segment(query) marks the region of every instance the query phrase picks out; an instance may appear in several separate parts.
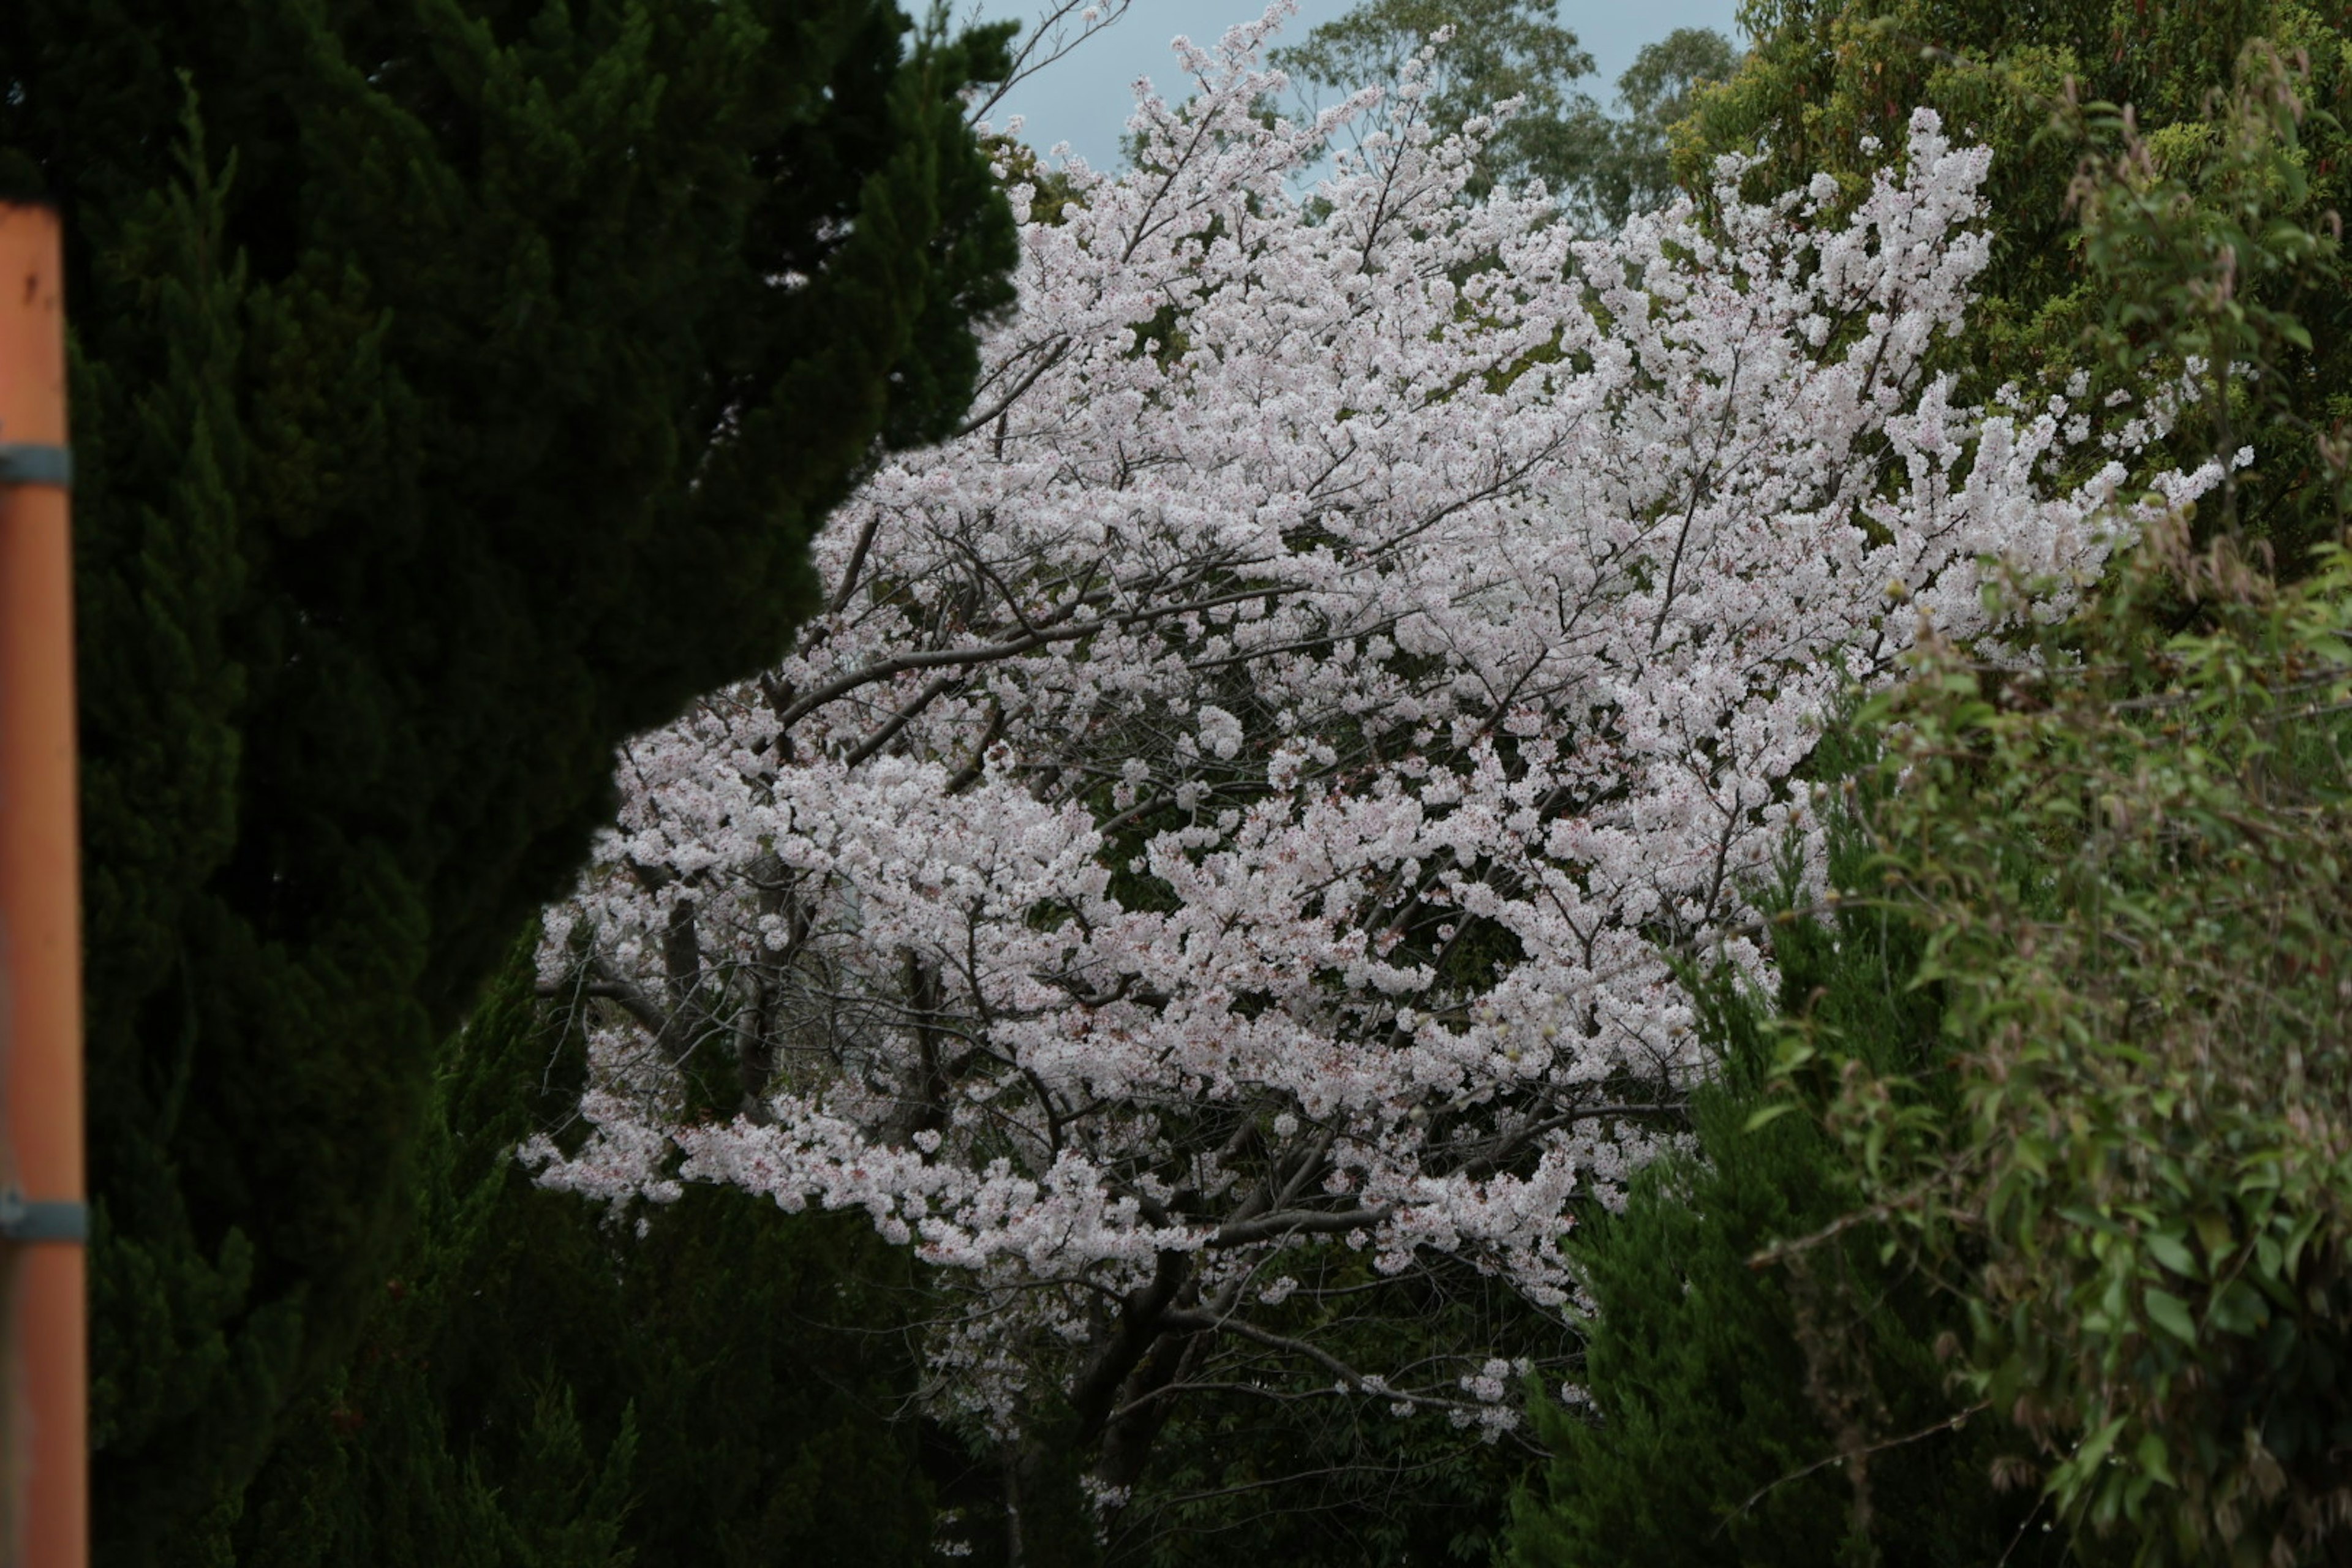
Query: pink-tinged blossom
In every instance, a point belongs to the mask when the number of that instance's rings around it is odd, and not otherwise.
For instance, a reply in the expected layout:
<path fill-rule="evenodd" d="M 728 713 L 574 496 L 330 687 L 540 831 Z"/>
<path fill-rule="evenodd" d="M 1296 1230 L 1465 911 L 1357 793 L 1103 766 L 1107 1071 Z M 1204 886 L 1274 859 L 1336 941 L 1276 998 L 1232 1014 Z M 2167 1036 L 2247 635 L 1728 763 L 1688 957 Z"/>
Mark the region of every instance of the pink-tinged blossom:
<path fill-rule="evenodd" d="M 583 1145 L 535 1147 L 543 1180 L 606 1199 L 667 1199 L 687 1181 L 728 1182 L 798 1207 L 856 1208 L 932 1265 L 966 1304 L 930 1341 L 938 1402 L 1003 1430 L 1045 1391 L 1071 1401 L 1113 1493 L 1136 1479 L 1118 1426 L 1181 1370 L 1259 1355 L 1298 1380 L 1502 1430 L 1526 1373 L 1471 1344 L 1450 1369 L 1340 1368 L 1296 1338 L 1327 1282 L 1456 1268 L 1503 1279 L 1540 1308 L 1568 1308 L 1576 1284 L 1559 1247 L 1572 1200 L 1611 1203 L 1673 1124 L 1657 1114 L 1707 1066 L 1667 955 L 1705 952 L 1763 974 L 1750 901 L 1788 845 L 1816 867 L 1820 832 L 1799 772 L 1847 681 L 1884 678 L 1927 615 L 1949 636 L 1981 637 L 1980 557 L 2084 582 L 2135 514 L 2120 503 L 2134 447 L 2111 440 L 2079 483 L 2084 427 L 2063 397 L 1969 406 L 1922 365 L 1985 263 L 1982 148 L 1956 146 L 1923 110 L 1899 158 L 1849 213 L 1830 182 L 1759 206 L 1724 166 L 1713 227 L 1679 205 L 1601 242 L 1575 242 L 1539 194 L 1464 200 L 1468 153 L 1398 107 L 1304 211 L 1286 188 L 1354 107 L 1306 127 L 1258 120 L 1264 23 L 1181 55 L 1196 95 L 1140 104 L 1135 173 L 1065 168 L 1072 199 L 1024 228 L 1020 310 L 992 333 L 979 400 L 961 436 L 883 465 L 816 544 L 828 605 L 777 668 L 626 748 L 621 815 L 574 897 L 551 916 L 545 976 L 585 999 L 594 1074 Z M 2212 481 L 2203 473 L 2153 481 L 2176 504 Z"/>

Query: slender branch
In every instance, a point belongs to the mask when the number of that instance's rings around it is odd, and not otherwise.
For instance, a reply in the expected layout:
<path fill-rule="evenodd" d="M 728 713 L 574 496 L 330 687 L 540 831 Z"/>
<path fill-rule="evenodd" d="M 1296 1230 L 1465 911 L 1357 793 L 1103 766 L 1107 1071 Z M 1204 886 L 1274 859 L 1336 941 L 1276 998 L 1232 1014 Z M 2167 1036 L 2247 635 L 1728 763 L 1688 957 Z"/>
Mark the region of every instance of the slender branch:
<path fill-rule="evenodd" d="M 1008 412 L 1013 404 L 1040 379 L 1061 363 L 1070 351 L 1070 339 L 1065 338 L 1056 342 L 1010 390 L 983 412 L 974 416 L 957 431 L 954 438 L 960 439 L 983 428 Z"/>
<path fill-rule="evenodd" d="M 1990 1407 L 1990 1401 L 1981 1401 L 1913 1432 L 1858 1449 L 1832 1454 L 1794 1472 L 1783 1475 L 1751 1495 L 1737 1510 L 1719 1521 L 1711 1536 L 1720 1535 L 1732 1518 L 1747 1513 L 1774 1489 L 1853 1458 L 1865 1458 L 1945 1432 L 1959 1430 L 1970 1416 Z"/>
<path fill-rule="evenodd" d="M 971 124 L 987 119 L 1013 89 L 1057 62 L 1126 16 L 1133 0 L 1097 0 L 1093 19 L 1082 19 L 1074 37 L 1068 31 L 1069 19 L 1087 7 L 1087 0 L 1058 0 L 1055 5 L 1026 29 L 1024 40 L 1015 48 L 1006 78 L 969 100 L 964 116 Z M 971 20 L 979 20 L 976 8 Z"/>
<path fill-rule="evenodd" d="M 1395 1209 L 1389 1207 L 1337 1212 L 1287 1210 L 1228 1223 L 1221 1226 L 1208 1240 L 1211 1247 L 1233 1247 L 1286 1235 L 1339 1234 L 1370 1228 L 1393 1217 Z"/>
<path fill-rule="evenodd" d="M 535 994 L 543 998 L 575 996 L 613 1001 L 650 1033 L 658 1038 L 669 1026 L 670 1017 L 641 989 L 598 961 L 595 966 L 603 979 L 583 983 L 541 983 L 535 987 Z"/>
<path fill-rule="evenodd" d="M 825 609 L 826 616 L 837 615 L 845 607 L 862 574 L 863 569 L 883 517 L 883 510 L 877 507 L 868 511 L 839 583 Z"/>
<path fill-rule="evenodd" d="M 1306 1359 L 1329 1372 L 1355 1392 L 1423 1408 L 1448 1410 L 1484 1409 L 1488 1407 L 1470 1401 L 1439 1397 L 1391 1387 L 1383 1380 L 1372 1379 L 1310 1342 L 1265 1330 L 1238 1318 L 1200 1310 L 1174 1310 L 1163 1314 L 1160 1323 L 1170 1331 L 1226 1333 Z"/>
<path fill-rule="evenodd" d="M 935 678 L 912 700 L 899 708 L 888 721 L 851 752 L 845 760 L 845 768 L 855 768 L 871 758 L 894 738 L 915 718 L 940 698 L 962 684 L 967 678 L 961 672 L 951 672 Z"/>

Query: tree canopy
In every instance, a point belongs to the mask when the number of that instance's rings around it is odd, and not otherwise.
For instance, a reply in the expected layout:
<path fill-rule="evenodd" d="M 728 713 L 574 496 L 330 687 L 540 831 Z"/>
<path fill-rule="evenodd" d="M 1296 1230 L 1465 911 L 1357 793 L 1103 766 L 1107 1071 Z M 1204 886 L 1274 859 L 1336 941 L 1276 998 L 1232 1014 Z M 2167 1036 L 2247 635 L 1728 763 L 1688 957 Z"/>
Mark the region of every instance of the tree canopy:
<path fill-rule="evenodd" d="M 1348 91 L 1399 79 L 1407 63 L 1427 50 L 1426 92 L 1405 112 L 1423 117 L 1440 133 L 1454 132 L 1508 100 L 1517 103 L 1498 132 L 1482 140 L 1469 193 L 1537 179 L 1565 204 L 1580 225 L 1595 233 L 1612 232 L 1635 213 L 1664 206 L 1678 189 L 1670 154 L 1670 130 L 1689 114 L 1698 87 L 1728 79 L 1739 56 L 1728 39 L 1710 29 L 1679 28 L 1644 46 L 1616 83 L 1615 114 L 1575 85 L 1593 69 L 1591 57 L 1557 18 L 1556 0 L 1366 0 L 1340 18 L 1314 27 L 1301 43 L 1273 49 L 1270 63 L 1315 88 Z"/>

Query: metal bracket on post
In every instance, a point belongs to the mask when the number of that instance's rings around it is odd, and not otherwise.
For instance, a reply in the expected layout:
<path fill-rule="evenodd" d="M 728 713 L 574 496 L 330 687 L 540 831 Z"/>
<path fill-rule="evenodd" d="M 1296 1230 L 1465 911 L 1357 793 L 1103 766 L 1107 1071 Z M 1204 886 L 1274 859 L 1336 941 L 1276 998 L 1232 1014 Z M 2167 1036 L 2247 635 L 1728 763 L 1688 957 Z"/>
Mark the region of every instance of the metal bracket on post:
<path fill-rule="evenodd" d="M 87 1243 L 89 1228 L 88 1205 L 79 1202 L 57 1200 L 26 1200 L 20 1194 L 11 1191 L 0 1194 L 0 1241 L 21 1244 L 61 1243 L 79 1245 Z"/>
<path fill-rule="evenodd" d="M 72 484 L 72 465 L 70 448 L 61 445 L 0 442 L 0 485 L 52 485 L 69 489 Z"/>

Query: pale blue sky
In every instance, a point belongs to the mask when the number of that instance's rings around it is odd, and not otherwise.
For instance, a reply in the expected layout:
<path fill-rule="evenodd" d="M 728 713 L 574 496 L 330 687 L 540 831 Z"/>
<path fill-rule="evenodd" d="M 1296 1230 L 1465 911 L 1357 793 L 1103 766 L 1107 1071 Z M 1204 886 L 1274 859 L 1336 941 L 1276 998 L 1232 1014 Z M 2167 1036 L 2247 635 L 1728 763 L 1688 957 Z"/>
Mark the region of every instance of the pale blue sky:
<path fill-rule="evenodd" d="M 1117 165 L 1119 133 L 1133 105 L 1132 82 L 1141 75 L 1170 87 L 1179 79 L 1168 42 L 1179 33 L 1211 43 L 1229 26 L 1261 15 L 1262 0 L 1134 0 L 1125 17 L 1014 90 L 991 118 L 1000 126 L 1014 113 L 1026 116 L 1024 139 L 1044 150 L 1063 140 L 1098 168 Z M 1580 85 L 1606 106 L 1613 98 L 1615 78 L 1630 65 L 1642 46 L 1682 26 L 1712 27 L 1745 44 L 1736 26 L 1737 0 L 1646 0 L 1639 5 L 1560 0 L 1559 15 L 1595 59 L 1597 71 Z M 1354 0 L 1300 0 L 1298 15 L 1284 27 L 1283 40 L 1297 39 L 1315 25 L 1347 13 Z M 982 16 L 1030 21 L 1044 8 L 1045 0 L 980 0 Z"/>

